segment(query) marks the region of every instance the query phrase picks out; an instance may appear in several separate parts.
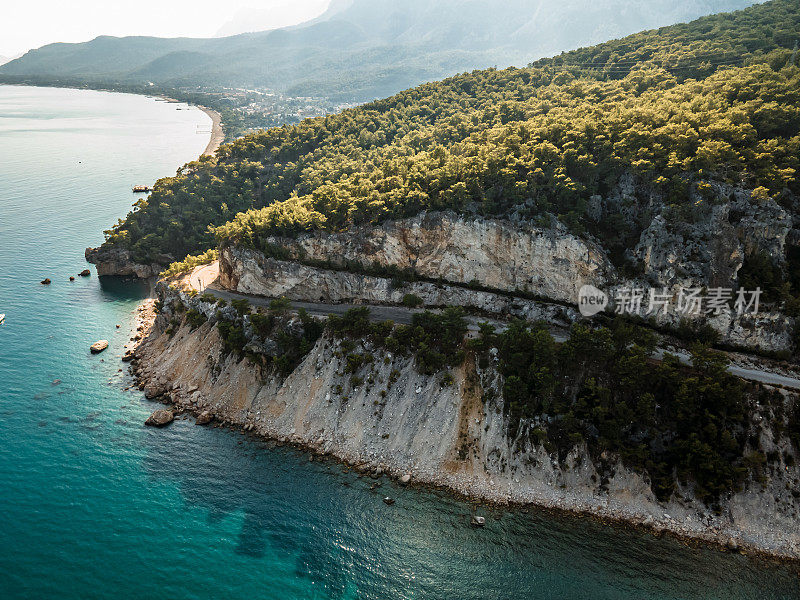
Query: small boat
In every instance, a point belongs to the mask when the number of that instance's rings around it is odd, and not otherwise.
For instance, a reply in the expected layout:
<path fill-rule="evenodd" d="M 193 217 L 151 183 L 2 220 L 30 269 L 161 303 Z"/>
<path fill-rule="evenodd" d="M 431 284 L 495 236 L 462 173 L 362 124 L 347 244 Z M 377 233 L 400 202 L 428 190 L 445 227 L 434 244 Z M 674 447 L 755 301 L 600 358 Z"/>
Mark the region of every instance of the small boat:
<path fill-rule="evenodd" d="M 0 324 L 4 324 L 3 323 L 5 319 L 5 315 L 4 313 L 0 313 Z"/>
<path fill-rule="evenodd" d="M 132 189 L 133 193 L 143 193 L 152 191 L 152 189 L 150 186 L 142 185 L 135 185 Z"/>

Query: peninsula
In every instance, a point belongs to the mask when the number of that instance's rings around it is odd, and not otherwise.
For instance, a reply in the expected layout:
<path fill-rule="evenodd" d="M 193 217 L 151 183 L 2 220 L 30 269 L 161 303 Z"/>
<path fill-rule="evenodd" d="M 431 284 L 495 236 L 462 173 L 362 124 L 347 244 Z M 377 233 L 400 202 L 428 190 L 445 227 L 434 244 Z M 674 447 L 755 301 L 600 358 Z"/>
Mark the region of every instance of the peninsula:
<path fill-rule="evenodd" d="M 800 559 L 800 422 L 797 318 L 800 313 L 800 183 L 800 70 L 793 46 L 800 30 L 800 7 L 790 0 L 773 0 L 735 13 L 716 15 L 543 59 L 524 69 L 474 71 L 340 113 L 246 136 L 156 183 L 153 194 L 110 231 L 102 247 L 86 251 L 101 273 L 161 277 L 140 344 L 128 357 L 145 393 L 201 415 L 332 455 L 368 471 L 388 472 L 405 481 L 439 485 L 494 502 L 531 503 L 617 519 L 749 551 Z M 588 289 L 606 309 L 584 315 L 579 301 Z"/>

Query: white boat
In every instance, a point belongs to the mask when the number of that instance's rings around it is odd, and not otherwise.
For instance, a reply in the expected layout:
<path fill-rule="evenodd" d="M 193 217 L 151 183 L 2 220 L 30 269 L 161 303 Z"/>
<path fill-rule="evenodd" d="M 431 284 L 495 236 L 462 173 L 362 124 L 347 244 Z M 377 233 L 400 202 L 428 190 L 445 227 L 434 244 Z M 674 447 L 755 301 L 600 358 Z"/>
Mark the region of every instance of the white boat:
<path fill-rule="evenodd" d="M 4 313 L 0 313 L 0 324 L 4 323 L 5 315 Z"/>

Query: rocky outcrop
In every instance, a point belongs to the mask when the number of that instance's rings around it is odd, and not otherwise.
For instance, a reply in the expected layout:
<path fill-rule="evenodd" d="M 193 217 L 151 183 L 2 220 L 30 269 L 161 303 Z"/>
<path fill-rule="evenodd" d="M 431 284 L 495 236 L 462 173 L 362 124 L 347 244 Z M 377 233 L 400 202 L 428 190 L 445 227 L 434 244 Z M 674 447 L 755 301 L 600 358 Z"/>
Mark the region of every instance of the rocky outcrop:
<path fill-rule="evenodd" d="M 280 248 L 294 259 L 329 262 L 341 266 L 357 263 L 367 267 L 414 271 L 417 276 L 449 283 L 466 284 L 474 283 L 489 289 L 505 291 L 522 291 L 566 302 L 575 302 L 579 288 L 585 284 L 603 286 L 615 270 L 601 248 L 593 242 L 576 237 L 557 221 L 553 227 L 545 228 L 498 219 L 461 217 L 451 212 L 430 212 L 407 219 L 386 222 L 378 226 L 359 226 L 340 233 L 316 232 L 295 238 L 270 237 L 267 243 Z"/>
<path fill-rule="evenodd" d="M 213 419 L 213 413 L 209 411 L 204 411 L 196 417 L 195 424 L 198 425 L 205 425 L 210 423 Z"/>
<path fill-rule="evenodd" d="M 90 350 L 92 354 L 100 353 L 107 349 L 110 343 L 106 340 L 100 340 L 90 345 Z"/>
<path fill-rule="evenodd" d="M 792 227 L 792 217 L 773 200 L 754 201 L 749 190 L 716 183 L 712 185 L 713 195 L 710 199 L 694 192 L 689 199 L 695 213 L 690 218 L 673 216 L 674 208 L 659 203 L 651 207 L 656 214 L 640 236 L 639 243 L 632 251 L 631 256 L 643 265 L 645 278 L 655 287 L 664 288 L 686 287 L 736 287 L 738 274 L 746 255 L 752 253 L 764 253 L 780 264 L 785 263 L 785 245 Z"/>
<path fill-rule="evenodd" d="M 566 326 L 578 319 L 580 313 L 572 306 L 567 306 L 447 284 L 420 281 L 400 282 L 388 278 L 344 271 L 327 269 L 265 257 L 261 252 L 228 246 L 220 254 L 220 283 L 226 288 L 242 293 L 271 297 L 284 297 L 291 300 L 339 303 L 400 304 L 409 295 L 414 295 L 425 307 L 460 306 L 495 315 L 515 316 L 533 321 L 543 320 L 556 325 Z"/>
<path fill-rule="evenodd" d="M 338 341 L 324 334 L 293 372 L 283 376 L 260 365 L 225 352 L 219 333 L 211 320 L 194 330 L 185 323 L 162 333 L 175 315 L 160 317 L 153 332 L 136 351 L 135 373 L 148 388 L 156 389 L 182 409 L 212 414 L 220 421 L 231 423 L 272 439 L 296 443 L 339 458 L 371 473 L 379 470 L 410 481 L 445 486 L 468 495 L 500 502 L 524 502 L 611 517 L 693 537 L 800 558 L 800 533 L 796 526 L 800 507 L 791 492 L 800 473 L 796 461 L 783 463 L 762 482 L 750 482 L 744 490 L 724 499 L 719 513 L 692 499 L 691 489 L 681 489 L 668 504 L 656 500 L 645 478 L 625 468 L 611 456 L 605 458 L 607 468 L 602 473 L 583 447 L 577 446 L 561 461 L 525 433 L 532 427 L 523 422 L 511 438 L 502 400 L 502 379 L 491 363 L 482 365 L 471 355 L 446 378 L 443 373 L 430 376 L 418 373 L 411 358 L 393 355 L 364 341 L 344 352 Z M 794 453 L 779 433 L 763 428 L 760 441 L 765 452 Z M 382 360 L 367 361 L 356 373 L 347 373 L 347 351 L 382 356 Z M 182 298 L 198 311 L 202 299 Z M 769 423 L 768 417 L 758 416 L 758 422 Z"/>
<path fill-rule="evenodd" d="M 174 415 L 172 411 L 168 410 L 155 410 L 145 422 L 145 426 L 162 427 L 170 423 L 174 420 Z"/>
<path fill-rule="evenodd" d="M 96 265 L 98 276 L 122 276 L 142 278 L 148 278 L 157 276 L 168 265 L 175 260 L 172 256 L 163 255 L 158 261 L 147 264 L 139 263 L 133 260 L 130 251 L 119 248 L 105 248 L 101 246 L 97 248 L 87 248 L 85 252 L 86 261 Z"/>
<path fill-rule="evenodd" d="M 781 352 L 788 353 L 793 350 L 794 338 L 795 319 L 786 316 L 778 312 L 762 312 L 737 316 L 727 311 L 722 315 L 709 319 L 708 323 L 719 332 L 723 343 L 738 348 L 769 352 Z"/>

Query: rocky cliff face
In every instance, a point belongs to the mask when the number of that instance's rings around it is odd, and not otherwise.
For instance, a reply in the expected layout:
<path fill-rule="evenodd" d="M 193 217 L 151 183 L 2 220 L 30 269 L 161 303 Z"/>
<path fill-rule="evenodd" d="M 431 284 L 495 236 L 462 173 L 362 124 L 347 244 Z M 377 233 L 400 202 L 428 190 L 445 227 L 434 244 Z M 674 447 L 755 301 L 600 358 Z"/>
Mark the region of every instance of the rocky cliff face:
<path fill-rule="evenodd" d="M 515 316 L 532 321 L 543 320 L 555 325 L 567 326 L 579 318 L 579 313 L 574 306 L 540 302 L 534 300 L 447 284 L 421 281 L 399 282 L 389 278 L 344 271 L 327 269 L 267 257 L 256 251 L 228 246 L 220 252 L 220 282 L 225 288 L 242 293 L 270 297 L 283 297 L 293 300 L 338 303 L 401 304 L 407 295 L 413 294 L 427 307 L 460 306 L 495 315 Z"/>
<path fill-rule="evenodd" d="M 410 358 L 388 354 L 360 341 L 358 351 L 381 357 L 346 375 L 346 358 L 339 341 L 323 334 L 299 366 L 285 377 L 225 351 L 214 321 L 217 308 L 209 303 L 161 288 L 166 314 L 159 317 L 149 338 L 137 350 L 134 368 L 150 397 L 163 396 L 193 411 L 209 411 L 217 417 L 274 439 L 297 443 L 338 457 L 361 468 L 380 469 L 400 477 L 409 475 L 414 481 L 445 486 L 462 493 L 501 502 L 528 502 L 620 519 L 707 540 L 753 548 L 780 555 L 800 557 L 800 532 L 797 528 L 799 503 L 790 493 L 800 475 L 797 465 L 774 470 L 763 483 L 751 482 L 746 489 L 723 501 L 722 511 L 718 515 L 692 499 L 690 490 L 682 490 L 667 504 L 658 503 L 645 479 L 625 468 L 612 457 L 605 457 L 610 468 L 601 473 L 583 449 L 577 446 L 562 462 L 531 441 L 523 421 L 518 437 L 510 438 L 500 392 L 503 382 L 491 363 L 482 369 L 471 355 L 451 373 L 452 381 L 440 374 L 429 376 L 418 373 Z M 193 331 L 185 321 L 164 334 L 169 320 L 176 317 L 169 308 L 176 297 L 211 319 Z M 786 441 L 765 426 L 760 434 L 765 451 L 786 452 Z"/>
<path fill-rule="evenodd" d="M 711 191 L 704 195 L 697 192 L 690 194 L 691 216 L 678 218 L 673 215 L 674 209 L 662 202 L 654 202 L 648 208 L 654 215 L 630 254 L 643 265 L 645 279 L 655 287 L 736 287 L 739 271 L 747 254 L 761 251 L 780 264 L 784 264 L 787 239 L 792 228 L 792 217 L 773 199 L 757 200 L 753 198 L 751 191 L 725 184 L 709 184 Z M 622 202 L 621 198 L 614 198 L 612 204 Z"/>
<path fill-rule="evenodd" d="M 220 255 L 221 285 L 238 292 L 297 300 L 399 304 L 407 293 L 420 297 L 425 306 L 458 305 L 498 315 L 509 315 L 561 325 L 577 320 L 577 291 L 586 283 L 605 289 L 611 299 L 625 289 L 668 291 L 676 302 L 680 288 L 736 287 L 736 274 L 741 267 L 746 243 L 781 252 L 789 230 L 780 208 L 773 203 L 764 209 L 770 216 L 752 214 L 747 222 L 770 221 L 777 230 L 753 228 L 753 233 L 740 240 L 729 221 L 729 204 L 710 208 L 709 220 L 680 233 L 657 215 L 634 251 L 643 256 L 645 276 L 631 280 L 619 276 L 603 253 L 594 245 L 567 234 L 560 225 L 549 231 L 521 226 L 505 221 L 460 218 L 450 213 L 437 213 L 338 234 L 313 233 L 296 239 L 271 237 L 269 243 L 285 260 L 270 258 L 260 252 L 236 247 L 223 248 Z M 793 348 L 794 320 L 780 313 L 762 310 L 758 313 L 739 315 L 728 309 L 717 315 L 696 316 L 718 332 L 721 343 L 756 351 L 787 352 Z M 406 282 L 364 273 L 375 267 L 412 270 L 419 277 L 440 280 Z M 684 316 L 674 311 L 653 316 L 659 325 L 677 328 Z M 646 296 L 637 315 L 649 318 Z M 497 291 L 470 289 L 472 281 Z"/>
<path fill-rule="evenodd" d="M 551 228 L 541 228 L 505 220 L 460 217 L 451 212 L 421 213 L 413 218 L 387 222 L 378 226 L 355 227 L 343 233 L 316 232 L 295 239 L 274 237 L 267 240 L 270 244 L 285 249 L 294 258 L 345 265 L 349 262 L 414 271 L 419 277 L 461 284 L 477 283 L 482 287 L 505 291 L 523 291 L 566 302 L 573 302 L 581 285 L 588 284 L 602 286 L 615 273 L 612 265 L 600 247 L 593 242 L 575 237 L 560 223 Z"/>
<path fill-rule="evenodd" d="M 605 207 L 633 206 L 630 218 L 643 218 L 643 213 L 652 213 L 649 224 L 642 232 L 637 244 L 629 252 L 629 256 L 642 267 L 642 276 L 632 280 L 619 280 L 612 288 L 612 294 L 623 288 L 656 289 L 659 293 L 668 292 L 676 300 L 681 289 L 729 288 L 735 292 L 740 286 L 739 273 L 748 254 L 763 254 L 776 264 L 785 267 L 787 244 L 797 243 L 791 215 L 773 199 L 755 198 L 751 190 L 717 182 L 709 183 L 705 194 L 693 188 L 689 195 L 690 214 L 675 217 L 674 210 L 661 199 L 651 199 L 650 203 L 635 202 L 636 196 L 641 194 L 632 179 L 624 178 L 611 196 L 600 204 Z M 758 313 L 739 315 L 727 309 L 722 314 L 690 316 L 690 320 L 705 322 L 718 332 L 722 343 L 751 350 L 789 353 L 793 348 L 794 319 L 780 312 L 776 306 L 766 306 L 762 302 Z M 662 325 L 677 326 L 684 316 L 673 312 L 669 314 L 657 314 L 654 319 Z M 647 318 L 645 305 L 639 315 Z"/>
<path fill-rule="evenodd" d="M 165 255 L 157 262 L 145 264 L 134 261 L 130 251 L 119 248 L 87 248 L 85 252 L 85 258 L 89 263 L 96 264 L 98 276 L 118 276 L 135 277 L 144 279 L 155 277 L 163 271 L 165 267 L 175 260 L 173 257 Z"/>

